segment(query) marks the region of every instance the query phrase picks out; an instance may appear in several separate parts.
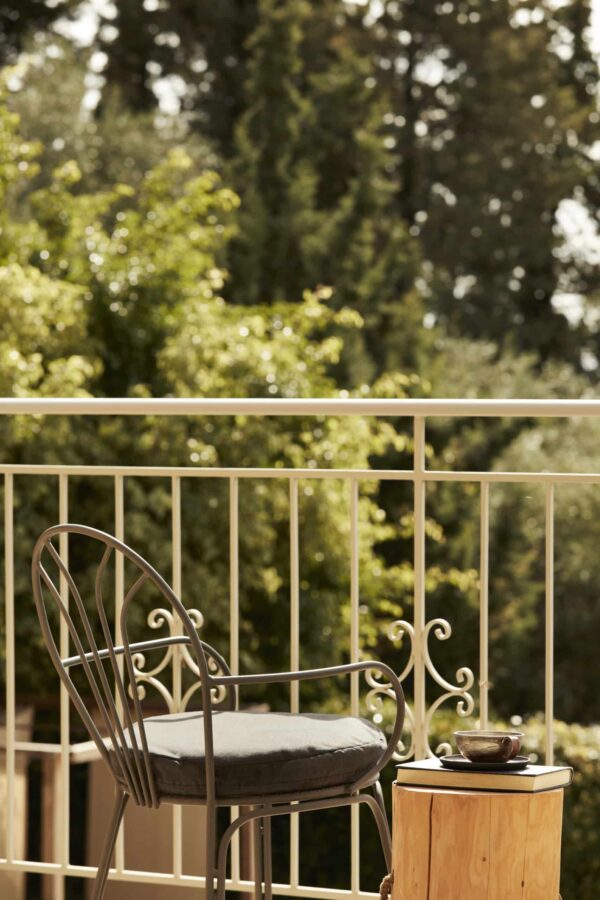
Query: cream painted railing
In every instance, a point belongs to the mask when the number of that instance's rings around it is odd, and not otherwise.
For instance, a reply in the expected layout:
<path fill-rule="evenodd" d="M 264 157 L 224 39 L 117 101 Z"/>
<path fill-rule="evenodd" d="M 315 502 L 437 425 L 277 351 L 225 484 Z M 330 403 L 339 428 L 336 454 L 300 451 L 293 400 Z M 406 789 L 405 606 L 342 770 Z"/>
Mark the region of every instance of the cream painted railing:
<path fill-rule="evenodd" d="M 64 897 L 64 876 L 92 877 L 94 869 L 71 863 L 69 841 L 69 772 L 72 762 L 88 759 L 88 745 L 73 746 L 69 739 L 70 712 L 66 692 L 61 690 L 60 711 L 61 741 L 56 745 L 27 743 L 16 740 L 15 649 L 14 476 L 56 476 L 59 514 L 61 522 L 69 521 L 69 477 L 104 476 L 113 480 L 115 504 L 114 534 L 124 539 L 124 480 L 128 477 L 165 477 L 171 480 L 172 514 L 172 581 L 176 593 L 181 590 L 181 482 L 183 478 L 219 478 L 229 483 L 230 638 L 229 659 L 232 671 L 237 674 L 239 663 L 239 533 L 238 491 L 240 479 L 273 478 L 288 481 L 290 508 L 290 668 L 298 669 L 300 652 L 300 607 L 298 489 L 299 479 L 340 479 L 350 485 L 350 641 L 352 662 L 359 656 L 359 604 L 358 503 L 360 482 L 400 480 L 414 484 L 414 620 L 395 623 L 395 632 L 410 640 L 411 652 L 401 678 L 412 675 L 414 689 L 409 708 L 410 745 L 399 751 L 399 758 L 423 757 L 432 753 L 428 739 L 432 716 L 444 701 L 454 698 L 465 715 L 474 712 L 477 698 L 480 723 L 487 724 L 489 685 L 488 640 L 489 520 L 491 483 L 539 483 L 545 488 L 545 689 L 546 761 L 553 761 L 554 658 L 554 488 L 557 483 L 600 483 L 600 473 L 434 471 L 426 469 L 426 419 L 438 417 L 600 417 L 600 401 L 329 400 L 175 400 L 0 399 L 0 415 L 80 415 L 165 416 L 226 415 L 271 416 L 310 415 L 402 417 L 413 421 L 413 466 L 403 470 L 309 469 L 235 469 L 231 468 L 25 465 L 0 464 L 4 482 L 5 627 L 6 641 L 6 841 L 0 869 L 54 875 L 53 900 Z M 452 626 L 443 619 L 427 620 L 425 580 L 425 504 L 427 484 L 444 481 L 480 484 L 480 623 L 478 697 L 472 692 L 477 677 L 469 667 L 459 668 L 454 684 L 443 678 L 436 668 L 429 652 L 429 638 L 448 639 Z M 56 762 L 58 792 L 54 841 L 56 858 L 50 863 L 21 859 L 16 852 L 15 817 L 15 771 L 18 752 L 50 757 Z M 351 809 L 351 890 L 326 889 L 299 883 L 299 823 L 292 816 L 289 882 L 273 886 L 279 896 L 303 896 L 328 900 L 376 896 L 361 889 L 358 807 Z M 122 834 L 117 845 L 116 867 L 110 878 L 133 882 L 201 887 L 204 879 L 183 872 L 181 808 L 173 808 L 173 864 L 171 873 L 129 871 Z M 229 890 L 248 891 L 251 885 L 240 878 L 239 845 L 234 843 Z M 426 676 L 441 688 L 439 696 L 427 704 Z M 123 571 L 116 570 L 116 611 L 123 598 Z M 359 704 L 358 681 L 351 684 L 351 709 L 356 714 Z M 68 655 L 68 636 L 64 624 L 61 637 L 63 657 Z M 291 695 L 291 711 L 299 709 L 298 684 Z M 171 695 L 168 699 L 175 710 L 184 698 Z M 372 684 L 373 701 L 384 686 Z M 66 557 L 68 549 L 63 535 L 61 553 Z"/>

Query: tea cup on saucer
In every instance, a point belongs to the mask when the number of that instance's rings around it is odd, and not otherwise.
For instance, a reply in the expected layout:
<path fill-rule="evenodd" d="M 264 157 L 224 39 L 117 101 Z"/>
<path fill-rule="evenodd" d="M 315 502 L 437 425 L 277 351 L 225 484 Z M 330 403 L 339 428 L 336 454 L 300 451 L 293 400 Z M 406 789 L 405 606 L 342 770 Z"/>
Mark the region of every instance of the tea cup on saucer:
<path fill-rule="evenodd" d="M 521 748 L 523 732 L 510 731 L 470 730 L 454 732 L 458 750 L 463 757 L 475 763 L 505 763 L 517 756 Z"/>

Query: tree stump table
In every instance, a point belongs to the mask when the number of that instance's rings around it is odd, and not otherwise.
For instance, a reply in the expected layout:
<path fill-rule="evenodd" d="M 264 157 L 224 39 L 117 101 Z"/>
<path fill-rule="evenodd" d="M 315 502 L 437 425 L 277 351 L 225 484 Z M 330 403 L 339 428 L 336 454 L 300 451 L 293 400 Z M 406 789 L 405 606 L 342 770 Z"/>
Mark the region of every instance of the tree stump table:
<path fill-rule="evenodd" d="M 558 900 L 559 894 L 563 788 L 536 793 L 513 793 L 476 790 L 444 789 L 393 784 L 393 877 L 392 900 Z"/>

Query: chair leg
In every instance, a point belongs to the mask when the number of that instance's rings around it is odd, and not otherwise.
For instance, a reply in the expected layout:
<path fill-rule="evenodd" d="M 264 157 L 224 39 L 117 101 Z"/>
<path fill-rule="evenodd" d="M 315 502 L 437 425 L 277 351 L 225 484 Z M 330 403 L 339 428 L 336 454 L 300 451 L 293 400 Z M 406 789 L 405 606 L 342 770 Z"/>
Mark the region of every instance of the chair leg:
<path fill-rule="evenodd" d="M 239 817 L 231 822 L 220 839 L 217 850 L 217 868 L 216 872 L 217 876 L 216 900 L 225 900 L 225 883 L 227 875 L 227 865 L 228 853 L 231 841 L 234 835 L 240 827 L 239 821 Z"/>
<path fill-rule="evenodd" d="M 219 846 L 217 866 L 217 877 L 216 900 L 225 900 L 225 884 L 227 872 L 227 852 L 230 841 L 223 837 Z"/>
<path fill-rule="evenodd" d="M 271 817 L 267 816 L 260 820 L 262 824 L 263 838 L 263 866 L 264 888 L 264 894 L 265 900 L 272 900 L 272 856 L 271 833 Z"/>
<path fill-rule="evenodd" d="M 303 803 L 282 803 L 276 807 L 271 804 L 253 807 L 251 812 L 242 815 L 229 825 L 219 843 L 217 870 L 218 882 L 216 900 L 225 900 L 225 886 L 227 854 L 232 835 L 243 825 L 251 823 L 253 837 L 254 887 L 254 900 L 263 900 L 263 878 L 265 900 L 272 900 L 272 873 L 271 816 L 289 814 L 305 810 L 312 810 L 367 802 L 375 819 L 387 868 L 391 871 L 392 857 L 391 836 L 381 787 L 378 781 L 372 786 L 373 794 L 358 792 L 353 795 Z M 211 894 L 205 900 L 214 900 L 214 890 L 211 882 Z"/>
<path fill-rule="evenodd" d="M 106 836 L 101 858 L 92 894 L 92 900 L 102 900 L 110 866 L 111 859 L 119 828 L 129 797 L 126 793 L 119 792 L 116 797 L 109 829 Z"/>
<path fill-rule="evenodd" d="M 264 900 L 272 900 L 272 859 L 271 826 L 270 816 L 262 816 L 258 815 L 252 819 L 248 826 L 252 828 L 253 861 L 255 886 L 254 891 L 254 900 L 262 900 L 264 883 Z M 217 887 L 215 900 L 225 900 L 225 886 L 227 862 L 227 854 L 233 834 L 241 827 L 238 818 L 229 827 L 221 838 L 218 849 L 217 866 Z"/>
<path fill-rule="evenodd" d="M 205 842 L 206 854 L 206 863 L 205 861 L 206 873 L 205 900 L 214 900 L 215 894 L 214 878 L 216 873 L 219 882 L 221 874 L 219 870 L 215 871 L 216 867 L 215 862 L 216 849 L 217 819 L 216 809 L 207 806 L 206 811 L 206 838 Z M 223 880 L 226 874 L 223 873 Z"/>
<path fill-rule="evenodd" d="M 216 900 L 225 900 L 225 888 L 226 872 L 222 872 L 219 867 L 217 871 L 217 884 L 216 888 L 215 895 Z"/>
<path fill-rule="evenodd" d="M 254 867 L 254 875 L 255 885 L 254 892 L 255 900 L 261 900 L 262 896 L 262 883 L 263 879 L 262 872 L 263 850 L 262 844 L 263 844 L 262 838 L 263 834 L 262 824 L 263 820 L 257 817 L 253 821 L 253 845 Z"/>
<path fill-rule="evenodd" d="M 378 780 L 373 786 L 373 793 L 377 804 L 377 808 L 371 807 L 378 829 L 383 852 L 388 872 L 391 872 L 392 858 L 391 836 L 390 832 L 381 785 Z"/>

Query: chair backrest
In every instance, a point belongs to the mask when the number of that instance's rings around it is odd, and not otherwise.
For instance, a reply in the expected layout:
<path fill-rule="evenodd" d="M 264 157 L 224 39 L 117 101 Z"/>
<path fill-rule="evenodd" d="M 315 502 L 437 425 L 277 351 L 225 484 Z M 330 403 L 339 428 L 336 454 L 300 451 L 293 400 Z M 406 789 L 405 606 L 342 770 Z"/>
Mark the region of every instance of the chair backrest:
<path fill-rule="evenodd" d="M 88 526 L 61 523 L 45 530 L 38 539 L 33 552 L 32 577 L 34 598 L 44 639 L 58 674 L 90 735 L 121 789 L 127 792 L 138 805 L 157 807 L 160 802 L 151 765 L 140 699 L 144 692 L 137 687 L 134 661 L 137 653 L 172 644 L 187 644 L 191 650 L 202 702 L 208 785 L 214 781 L 212 746 L 212 712 L 210 667 L 228 670 L 221 657 L 201 641 L 190 617 L 171 587 L 145 559 L 113 536 Z M 181 624 L 180 635 L 131 645 L 128 632 L 128 613 L 141 588 L 147 583 L 160 594 Z M 92 545 L 99 545 L 99 559 L 94 579 L 94 613 L 92 621 L 73 577 L 52 540 L 61 534 L 85 536 Z M 134 568 L 132 581 L 123 598 L 119 625 L 123 645 L 117 646 L 109 624 L 111 617 L 103 596 L 104 579 L 111 557 L 120 554 L 129 562 L 127 569 Z M 62 659 L 48 614 L 47 596 L 51 599 L 67 629 L 74 656 Z M 87 685 L 98 708 L 103 737 L 72 675 L 73 667 L 84 672 Z M 49 575 L 50 561 L 58 578 Z"/>

